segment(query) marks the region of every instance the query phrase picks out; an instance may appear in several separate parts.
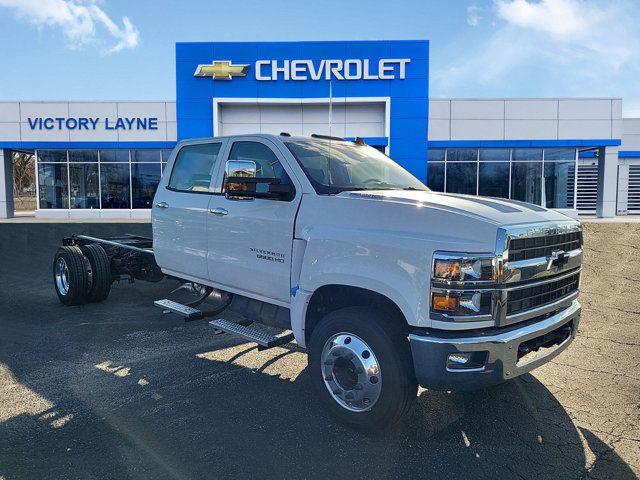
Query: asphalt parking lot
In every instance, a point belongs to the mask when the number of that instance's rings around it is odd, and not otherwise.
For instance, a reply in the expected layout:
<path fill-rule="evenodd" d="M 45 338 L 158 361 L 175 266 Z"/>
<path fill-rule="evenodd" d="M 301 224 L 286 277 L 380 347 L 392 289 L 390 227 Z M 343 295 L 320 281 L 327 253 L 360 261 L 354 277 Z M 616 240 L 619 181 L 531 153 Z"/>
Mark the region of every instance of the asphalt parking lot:
<path fill-rule="evenodd" d="M 151 306 L 154 299 L 163 298 L 174 283 L 115 285 L 106 303 L 64 308 L 57 300 L 50 278 L 52 257 L 63 234 L 74 232 L 101 235 L 150 232 L 148 224 L 6 224 L 0 225 L 0 479 L 73 478 L 292 478 L 524 478 L 528 479 L 587 478 L 637 479 L 640 474 L 640 299 L 636 282 L 640 272 L 640 224 L 586 224 L 586 260 L 582 284 L 583 318 L 577 340 L 564 354 L 531 374 L 488 390 L 461 394 L 421 390 L 417 405 L 405 424 L 384 435 L 363 435 L 342 426 L 327 416 L 308 385 L 305 355 L 291 346 L 261 352 L 226 335 L 214 336 L 206 321 L 186 323 Z"/>

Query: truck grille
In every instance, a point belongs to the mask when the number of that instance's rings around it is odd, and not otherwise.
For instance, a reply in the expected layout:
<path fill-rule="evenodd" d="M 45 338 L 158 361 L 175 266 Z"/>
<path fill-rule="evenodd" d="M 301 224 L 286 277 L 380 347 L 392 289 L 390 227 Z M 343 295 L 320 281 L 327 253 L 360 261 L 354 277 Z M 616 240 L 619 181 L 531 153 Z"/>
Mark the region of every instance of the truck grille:
<path fill-rule="evenodd" d="M 582 242 L 582 231 L 566 233 L 553 235 L 523 238 L 511 238 L 508 247 L 509 254 L 508 257 L 509 261 L 517 261 L 550 256 L 552 252 L 561 250 L 565 252 L 581 248 Z"/>
<path fill-rule="evenodd" d="M 574 274 L 564 278 L 539 285 L 513 290 L 508 292 L 507 315 L 514 314 L 556 301 L 574 292 L 578 289 L 580 272 Z"/>

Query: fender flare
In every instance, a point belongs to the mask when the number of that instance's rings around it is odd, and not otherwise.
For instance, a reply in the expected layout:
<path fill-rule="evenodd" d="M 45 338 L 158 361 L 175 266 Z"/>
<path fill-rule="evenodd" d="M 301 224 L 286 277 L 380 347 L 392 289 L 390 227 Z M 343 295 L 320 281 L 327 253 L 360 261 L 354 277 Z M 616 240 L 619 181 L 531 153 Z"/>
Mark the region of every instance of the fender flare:
<path fill-rule="evenodd" d="M 295 339 L 299 346 L 306 348 L 306 327 L 307 309 L 310 301 L 316 291 L 324 286 L 333 285 L 341 285 L 364 289 L 378 294 L 383 296 L 396 305 L 404 317 L 405 321 L 411 324 L 410 319 L 416 315 L 416 311 L 412 310 L 409 303 L 402 294 L 387 283 L 367 277 L 362 277 L 351 275 L 331 274 L 333 275 L 325 275 L 302 287 L 292 289 L 291 306 L 290 310 L 291 320 L 291 326 Z"/>

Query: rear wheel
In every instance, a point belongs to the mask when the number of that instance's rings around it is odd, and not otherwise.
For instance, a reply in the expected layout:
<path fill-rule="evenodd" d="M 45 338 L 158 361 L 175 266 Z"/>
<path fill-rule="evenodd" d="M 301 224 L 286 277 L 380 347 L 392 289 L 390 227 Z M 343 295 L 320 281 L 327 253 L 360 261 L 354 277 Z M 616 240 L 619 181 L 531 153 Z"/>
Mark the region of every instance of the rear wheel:
<path fill-rule="evenodd" d="M 53 276 L 56 292 L 61 302 L 68 306 L 81 304 L 85 301 L 88 288 L 90 284 L 89 275 L 88 271 L 90 267 L 81 250 L 75 246 L 62 246 L 58 250 L 54 258 L 53 265 Z"/>
<path fill-rule="evenodd" d="M 110 260 L 102 245 L 97 244 L 86 245 L 81 247 L 82 252 L 86 257 L 90 263 L 92 275 L 91 285 L 87 293 L 86 300 L 90 302 L 99 302 L 105 300 L 108 296 L 110 292 L 112 282 Z"/>
<path fill-rule="evenodd" d="M 325 406 L 340 420 L 354 427 L 365 430 L 385 429 L 397 423 L 408 410 L 416 397 L 417 389 L 408 342 L 398 322 L 375 310 L 364 307 L 348 307 L 328 314 L 314 329 L 309 345 L 309 365 L 312 382 Z"/>

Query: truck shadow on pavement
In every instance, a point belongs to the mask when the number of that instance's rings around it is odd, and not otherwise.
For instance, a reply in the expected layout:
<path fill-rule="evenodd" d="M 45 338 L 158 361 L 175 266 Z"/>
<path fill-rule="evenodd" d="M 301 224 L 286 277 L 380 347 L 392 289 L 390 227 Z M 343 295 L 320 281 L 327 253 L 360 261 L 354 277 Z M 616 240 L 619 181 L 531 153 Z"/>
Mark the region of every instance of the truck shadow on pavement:
<path fill-rule="evenodd" d="M 636 478 L 631 470 L 602 439 L 589 430 L 577 429 L 563 408 L 542 384 L 530 374 L 493 389 L 461 394 L 422 390 L 415 408 L 403 424 L 384 434 L 361 434 L 339 424 L 326 415 L 310 387 L 304 354 L 292 346 L 261 352 L 251 345 L 234 343 L 229 337 L 217 340 L 216 350 L 178 349 L 173 356 L 148 354 L 138 357 L 120 353 L 118 361 L 73 367 L 65 379 L 56 371 L 57 382 L 47 389 L 41 376 L 30 381 L 16 378 L 24 412 L 0 421 L 0 478 L 230 478 L 259 476 L 265 478 L 332 478 L 346 475 L 364 478 L 580 478 L 592 475 L 596 478 Z M 11 370 L 11 359 L 0 359 Z"/>
<path fill-rule="evenodd" d="M 554 479 L 561 478 L 637 478 L 628 464 L 612 449 L 613 441 L 600 433 L 578 427 L 547 387 L 530 374 L 491 389 L 461 394 L 421 390 L 415 407 L 404 423 L 390 432 L 364 435 L 335 422 L 322 408 L 309 383 L 306 356 L 293 345 L 263 351 L 225 335 L 213 335 L 206 322 L 184 323 L 175 316 L 164 315 L 150 304 L 167 292 L 168 283 L 115 286 L 108 301 L 69 308 L 59 305 L 50 283 L 51 257 L 61 233 L 41 224 L 37 230 L 0 231 L 0 247 L 12 245 L 14 254 L 4 258 L 0 271 L 0 480 L 47 478 L 111 478 L 195 479 L 206 478 L 456 478 Z M 36 238 L 48 248 L 35 248 Z"/>

